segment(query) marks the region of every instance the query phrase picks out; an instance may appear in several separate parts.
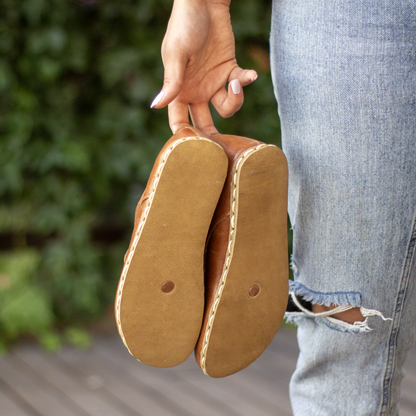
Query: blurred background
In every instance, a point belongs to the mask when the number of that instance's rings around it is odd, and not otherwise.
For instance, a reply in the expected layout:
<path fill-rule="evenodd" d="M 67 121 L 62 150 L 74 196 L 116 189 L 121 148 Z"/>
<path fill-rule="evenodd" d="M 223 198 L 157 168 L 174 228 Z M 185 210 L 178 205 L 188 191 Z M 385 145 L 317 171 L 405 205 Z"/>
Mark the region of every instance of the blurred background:
<path fill-rule="evenodd" d="M 36 337 L 44 348 L 57 351 L 66 342 L 86 347 L 89 342 L 88 327 L 106 317 L 111 317 L 116 288 L 133 225 L 133 214 L 157 154 L 170 135 L 166 110 L 150 110 L 149 105 L 162 86 L 163 74 L 160 48 L 173 0 L 0 0 L 0 350 L 6 351 L 21 336 Z M 233 118 L 224 120 L 213 114 L 220 132 L 243 135 L 279 145 L 279 122 L 270 76 L 268 46 L 271 0 L 241 0 L 232 2 L 232 21 L 237 44 L 237 60 L 242 67 L 257 69 L 260 78 L 245 90 L 245 105 Z"/>

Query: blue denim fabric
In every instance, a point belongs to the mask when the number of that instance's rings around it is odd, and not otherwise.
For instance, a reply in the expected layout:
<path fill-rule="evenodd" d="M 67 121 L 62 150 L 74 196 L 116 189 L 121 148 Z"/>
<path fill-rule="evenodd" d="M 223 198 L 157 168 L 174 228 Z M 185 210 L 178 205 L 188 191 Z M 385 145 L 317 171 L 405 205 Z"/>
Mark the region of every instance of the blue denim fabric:
<path fill-rule="evenodd" d="M 330 316 L 318 316 L 301 312 L 289 317 L 297 323 L 300 352 L 297 368 L 291 380 L 290 393 L 295 416 L 326 416 L 397 415 L 404 360 L 415 339 L 416 315 L 416 0 L 274 0 L 271 41 L 272 74 L 282 127 L 283 148 L 289 163 L 289 214 L 294 230 L 293 268 L 295 279 L 290 288 L 292 295 L 316 303 L 359 307 L 366 318 L 365 323 L 347 324 Z"/>

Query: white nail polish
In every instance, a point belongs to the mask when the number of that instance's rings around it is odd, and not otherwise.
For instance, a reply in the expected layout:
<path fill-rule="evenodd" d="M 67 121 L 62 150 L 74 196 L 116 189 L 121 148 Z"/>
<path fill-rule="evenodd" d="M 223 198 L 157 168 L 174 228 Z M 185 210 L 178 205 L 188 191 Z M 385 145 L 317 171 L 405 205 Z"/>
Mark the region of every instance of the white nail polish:
<path fill-rule="evenodd" d="M 155 97 L 150 106 L 150 108 L 152 108 L 156 106 L 162 99 L 164 96 L 164 92 L 162 91 L 160 91 L 158 95 Z"/>
<path fill-rule="evenodd" d="M 239 94 L 241 92 L 241 88 L 240 83 L 238 79 L 235 79 L 231 81 L 230 84 L 232 91 L 235 95 Z"/>

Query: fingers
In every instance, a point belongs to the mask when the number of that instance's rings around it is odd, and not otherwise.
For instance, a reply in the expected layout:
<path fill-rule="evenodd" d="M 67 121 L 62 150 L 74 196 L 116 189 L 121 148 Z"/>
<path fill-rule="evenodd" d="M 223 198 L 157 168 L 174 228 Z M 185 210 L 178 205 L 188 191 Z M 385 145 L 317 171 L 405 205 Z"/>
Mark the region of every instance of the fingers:
<path fill-rule="evenodd" d="M 222 88 L 212 97 L 211 102 L 216 110 L 222 117 L 226 118 L 230 117 L 234 114 L 240 109 L 243 104 L 244 100 L 244 96 L 242 86 L 238 79 L 233 79 L 228 85 L 228 91 L 224 88 Z"/>
<path fill-rule="evenodd" d="M 239 79 L 240 82 L 243 87 L 248 85 L 255 81 L 256 80 L 258 76 L 256 71 L 254 70 L 244 70 L 240 67 L 236 67 L 231 72 L 228 79 L 229 82 L 233 80 L 234 79 Z"/>
<path fill-rule="evenodd" d="M 189 104 L 189 106 L 185 103 L 174 100 L 175 101 L 168 105 L 168 114 L 170 127 L 173 133 L 177 131 L 181 128 L 189 125 L 189 121 L 188 110 L 190 114 L 193 126 L 205 133 L 207 135 L 218 133 L 217 129 L 215 128 L 209 108 L 208 103 Z"/>
<path fill-rule="evenodd" d="M 189 126 L 188 110 L 190 114 L 193 126 L 205 133 L 208 137 L 212 134 L 218 133 L 218 130 L 215 128 L 209 108 L 208 103 L 203 103 L 187 105 L 176 100 L 168 105 L 168 114 L 170 127 L 173 133 L 177 132 L 181 128 L 185 126 Z"/>
<path fill-rule="evenodd" d="M 257 73 L 253 70 L 244 70 L 238 67 L 230 72 L 229 78 L 228 93 L 225 88 L 220 89 L 212 98 L 211 101 L 215 108 L 221 116 L 225 118 L 230 117 L 240 109 L 244 101 L 243 87 L 248 85 L 257 79 Z"/>
<path fill-rule="evenodd" d="M 191 102 L 184 102 L 182 94 L 178 97 L 181 90 L 185 67 L 180 58 L 170 59 L 166 60 L 165 71 L 165 79 L 163 88 L 155 98 L 151 105 L 152 108 L 162 108 L 168 104 L 169 122 L 171 129 L 174 133 L 181 127 L 189 125 L 189 121 L 188 110 L 191 114 L 193 125 L 207 134 L 211 134 L 218 133 L 213 123 L 208 104 L 209 96 L 206 97 L 207 101 Z M 256 71 L 252 70 L 246 70 L 236 67 L 230 72 L 228 80 L 228 92 L 224 86 L 212 96 L 210 101 L 221 116 L 225 118 L 230 117 L 240 109 L 244 101 L 243 87 L 253 82 L 257 77 Z"/>
<path fill-rule="evenodd" d="M 190 104 L 189 109 L 193 126 L 205 133 L 208 137 L 212 134 L 218 133 L 218 130 L 215 128 L 211 114 L 208 103 L 200 103 L 196 104 Z"/>
<path fill-rule="evenodd" d="M 172 131 L 174 133 L 184 126 L 189 126 L 188 110 L 190 114 L 193 126 L 205 133 L 208 137 L 212 134 L 218 133 L 218 131 L 215 127 L 212 118 L 209 108 L 208 103 L 202 103 L 188 105 L 177 100 L 168 105 L 169 124 Z"/>
<path fill-rule="evenodd" d="M 180 129 L 181 127 L 189 125 L 188 109 L 188 105 L 185 103 L 177 101 L 179 100 L 175 100 L 168 105 L 168 112 L 169 124 L 172 131 L 174 133 Z"/>
<path fill-rule="evenodd" d="M 181 55 L 180 51 L 176 50 L 175 53 L 169 52 L 169 47 L 166 46 L 163 60 L 165 69 L 164 76 L 163 88 L 157 95 L 152 102 L 150 106 L 152 108 L 163 108 L 174 100 L 180 92 L 182 87 L 187 58 L 183 52 Z"/>

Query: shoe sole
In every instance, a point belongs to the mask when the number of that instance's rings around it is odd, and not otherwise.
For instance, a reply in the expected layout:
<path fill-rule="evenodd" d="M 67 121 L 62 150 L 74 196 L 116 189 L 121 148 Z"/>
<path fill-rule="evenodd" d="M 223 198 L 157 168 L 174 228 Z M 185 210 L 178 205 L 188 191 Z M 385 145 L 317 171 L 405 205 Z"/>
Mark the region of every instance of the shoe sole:
<path fill-rule="evenodd" d="M 174 144 L 160 164 L 149 198 L 145 202 L 144 212 L 138 225 L 120 279 L 116 300 L 116 321 L 121 338 L 131 354 L 140 361 L 152 366 L 161 367 L 169 367 L 177 365 L 186 360 L 194 348 L 200 333 L 204 310 L 204 249 L 208 229 L 226 177 L 228 161 L 223 149 L 218 145 L 207 139 L 194 137 L 182 139 Z"/>
<path fill-rule="evenodd" d="M 282 321 L 286 307 L 288 294 L 287 218 L 287 166 L 285 157 L 278 147 L 267 145 L 261 145 L 244 152 L 237 160 L 232 171 L 230 210 L 230 227 L 227 252 L 220 281 L 213 301 L 205 321 L 198 347 L 197 360 L 204 373 L 212 377 L 225 377 L 246 367 L 261 355 L 275 335 Z"/>

